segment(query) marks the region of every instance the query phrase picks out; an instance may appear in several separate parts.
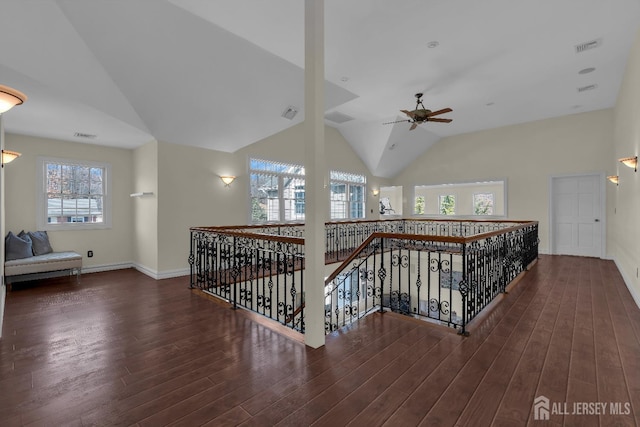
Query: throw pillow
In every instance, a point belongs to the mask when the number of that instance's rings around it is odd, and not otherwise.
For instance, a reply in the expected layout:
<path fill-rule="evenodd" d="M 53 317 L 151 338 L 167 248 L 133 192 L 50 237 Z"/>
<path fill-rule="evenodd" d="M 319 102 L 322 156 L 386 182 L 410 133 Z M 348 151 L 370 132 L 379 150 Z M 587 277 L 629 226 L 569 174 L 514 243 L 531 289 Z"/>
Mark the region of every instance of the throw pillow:
<path fill-rule="evenodd" d="M 46 231 L 37 231 L 35 232 L 29 232 L 28 235 L 31 238 L 32 242 L 33 255 L 42 255 L 54 252 L 50 243 L 48 235 Z"/>
<path fill-rule="evenodd" d="M 24 234 L 20 237 L 15 235 L 10 231 L 5 238 L 5 260 L 7 261 L 26 258 L 33 256 L 31 239 L 28 234 Z"/>

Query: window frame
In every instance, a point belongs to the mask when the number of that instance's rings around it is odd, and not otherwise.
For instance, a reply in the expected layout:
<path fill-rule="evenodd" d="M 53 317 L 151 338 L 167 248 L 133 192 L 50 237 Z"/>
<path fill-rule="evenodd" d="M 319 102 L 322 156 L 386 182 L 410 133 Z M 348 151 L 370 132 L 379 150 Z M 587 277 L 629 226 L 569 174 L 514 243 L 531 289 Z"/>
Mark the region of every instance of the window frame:
<path fill-rule="evenodd" d="M 466 219 L 486 220 L 508 218 L 508 182 L 506 178 L 495 178 L 483 180 L 456 182 L 440 184 L 429 184 L 415 185 L 412 189 L 413 211 L 412 213 L 414 217 L 432 217 Z M 474 197 L 475 193 L 493 193 L 493 212 L 491 215 L 475 214 Z M 456 201 L 455 214 L 451 215 L 441 214 L 439 196 L 445 194 L 456 195 Z M 415 209 L 416 199 L 419 196 L 425 196 L 425 214 L 417 213 Z M 428 202 L 437 203 L 437 213 L 433 212 L 433 206 Z"/>
<path fill-rule="evenodd" d="M 488 217 L 495 216 L 493 212 L 494 211 L 495 201 L 495 193 L 493 192 L 488 192 L 484 191 L 486 192 L 474 192 L 472 195 L 472 211 L 474 216 L 483 217 Z M 484 214 L 476 213 L 476 196 L 486 196 L 490 195 L 491 203 L 491 213 L 489 214 Z"/>
<path fill-rule="evenodd" d="M 351 221 L 355 220 L 366 219 L 367 190 L 366 175 L 359 174 L 335 170 L 331 170 L 329 174 L 329 221 Z M 332 200 L 332 189 L 333 185 L 345 185 L 345 200 Z M 345 209 L 346 217 L 338 218 L 333 216 L 334 209 L 333 208 L 334 201 L 345 203 Z M 361 187 L 362 200 L 352 200 L 352 187 Z M 355 217 L 352 215 L 355 202 L 359 205 L 362 216 Z"/>
<path fill-rule="evenodd" d="M 36 199 L 36 223 L 38 230 L 51 231 L 55 231 L 112 229 L 112 188 L 111 181 L 112 171 L 111 164 L 104 162 L 89 161 L 77 159 L 46 157 L 37 157 L 37 164 Z M 103 221 L 98 223 L 84 222 L 74 222 L 52 223 L 48 222 L 48 218 L 47 175 L 46 170 L 47 164 L 78 166 L 93 168 L 99 168 L 103 170 L 103 210 L 102 208 Z"/>
<path fill-rule="evenodd" d="M 258 158 L 248 157 L 248 164 L 249 186 L 248 190 L 249 196 L 249 224 L 292 223 L 303 222 L 306 214 L 299 211 L 306 211 L 306 205 L 305 201 L 306 193 L 306 184 L 305 169 L 303 165 L 292 163 L 269 160 L 262 158 Z M 255 221 L 253 213 L 254 201 L 260 198 L 252 196 L 253 175 L 259 175 L 270 176 L 277 181 L 278 188 L 277 189 L 278 193 L 277 198 L 270 197 L 266 200 L 277 200 L 278 212 L 278 219 L 268 220 L 268 208 L 266 212 L 267 220 L 261 221 Z M 290 190 L 291 194 L 288 198 L 285 194 L 284 184 L 286 179 L 293 181 L 293 186 Z M 282 167 L 295 168 L 301 169 L 298 173 L 283 172 L 275 170 Z M 263 163 L 265 167 L 261 169 L 252 167 L 254 162 L 258 162 Z M 287 215 L 288 211 L 297 218 L 289 219 L 284 219 Z M 287 204 L 291 204 L 291 210 L 287 210 Z"/>

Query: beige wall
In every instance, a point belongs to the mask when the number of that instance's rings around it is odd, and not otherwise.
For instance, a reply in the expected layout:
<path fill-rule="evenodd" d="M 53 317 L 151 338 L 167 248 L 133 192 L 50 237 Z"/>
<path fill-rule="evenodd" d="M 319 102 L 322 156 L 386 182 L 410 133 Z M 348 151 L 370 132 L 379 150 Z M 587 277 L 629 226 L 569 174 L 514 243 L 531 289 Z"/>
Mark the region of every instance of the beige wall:
<path fill-rule="evenodd" d="M 409 193 L 414 185 L 439 184 L 507 179 L 508 218 L 520 220 L 536 220 L 540 222 L 540 251 L 544 253 L 549 251 L 549 177 L 555 175 L 604 172 L 610 167 L 610 141 L 613 128 L 613 110 L 601 110 L 444 138 L 434 145 L 393 180 L 394 185 L 403 185 L 405 193 L 404 213 L 412 212 L 413 195 Z"/>
<path fill-rule="evenodd" d="M 20 135 L 6 134 L 6 148 L 23 153 L 20 158 L 4 167 L 5 189 L 6 231 L 36 231 L 36 177 L 37 157 L 41 156 L 110 163 L 112 168 L 112 228 L 97 230 L 48 231 L 54 250 L 74 250 L 83 256 L 83 267 L 98 269 L 102 266 L 113 266 L 130 263 L 132 259 L 132 210 L 130 197 L 132 180 L 132 154 L 130 150 Z M 86 254 L 89 249 L 94 252 L 94 258 L 87 258 Z"/>
<path fill-rule="evenodd" d="M 133 227 L 132 248 L 133 262 L 137 268 L 156 278 L 158 267 L 158 144 L 154 140 L 132 151 L 133 183 L 129 193 L 150 192 L 154 194 L 149 196 L 131 198 L 132 208 L 132 219 Z"/>
<path fill-rule="evenodd" d="M 197 226 L 246 224 L 248 217 L 248 186 L 245 161 L 241 158 L 232 154 L 199 148 L 181 146 L 165 143 L 159 143 L 158 158 L 158 268 L 160 277 L 177 274 L 188 268 L 189 244 L 189 227 Z M 236 180 L 227 188 L 220 179 L 219 175 L 230 175 L 237 176 Z"/>
<path fill-rule="evenodd" d="M 250 157 L 302 164 L 304 160 L 303 127 L 298 125 L 232 153 L 159 143 L 158 157 L 158 272 L 160 277 L 170 276 L 185 271 L 188 267 L 189 243 L 189 227 L 201 225 L 228 225 L 249 224 L 249 190 L 248 161 Z M 328 168 L 366 175 L 369 194 L 367 213 L 369 218 L 377 218 L 377 199 L 371 198 L 371 188 L 376 188 L 383 182 L 370 174 L 365 166 L 346 141 L 335 129 L 327 127 L 325 131 Z M 224 187 L 219 175 L 232 175 L 238 178 L 228 187 Z"/>
<path fill-rule="evenodd" d="M 640 33 L 639 31 L 629 57 L 625 74 L 614 111 L 613 149 L 608 158 L 609 172 L 619 175 L 619 186 L 608 185 L 608 197 L 611 202 L 608 212 L 610 216 L 608 241 L 610 251 L 627 283 L 638 305 L 640 306 L 640 280 L 637 275 L 640 261 L 640 172 L 636 173 L 631 169 L 619 163 L 618 158 L 640 155 Z"/>

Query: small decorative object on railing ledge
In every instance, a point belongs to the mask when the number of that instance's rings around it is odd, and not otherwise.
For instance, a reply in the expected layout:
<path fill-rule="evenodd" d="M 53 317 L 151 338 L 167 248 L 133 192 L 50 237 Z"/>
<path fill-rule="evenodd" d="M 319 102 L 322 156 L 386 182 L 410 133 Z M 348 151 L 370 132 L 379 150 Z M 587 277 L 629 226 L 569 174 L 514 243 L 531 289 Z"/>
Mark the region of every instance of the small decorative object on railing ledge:
<path fill-rule="evenodd" d="M 464 335 L 468 323 L 499 294 L 504 293 L 507 285 L 538 258 L 538 223 L 533 221 L 495 221 L 429 220 L 406 219 L 381 221 L 334 222 L 326 224 L 325 257 L 327 264 L 341 262 L 325 282 L 325 331 L 330 333 L 375 310 L 389 310 L 415 317 L 429 319 L 455 328 Z M 277 225 L 221 227 L 195 227 L 191 229 L 191 286 L 227 300 L 235 307 L 241 307 L 257 312 L 303 333 L 305 304 L 303 282 L 304 254 L 304 224 L 281 224 Z"/>

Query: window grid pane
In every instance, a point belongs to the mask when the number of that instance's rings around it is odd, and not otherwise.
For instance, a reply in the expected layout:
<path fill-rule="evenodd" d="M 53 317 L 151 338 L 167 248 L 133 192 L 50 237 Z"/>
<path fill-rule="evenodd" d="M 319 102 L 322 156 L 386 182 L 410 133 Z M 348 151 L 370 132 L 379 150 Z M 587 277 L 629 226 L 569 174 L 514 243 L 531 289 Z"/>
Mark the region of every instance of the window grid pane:
<path fill-rule="evenodd" d="M 104 200 L 105 188 L 104 184 L 105 168 L 86 166 L 88 165 L 45 162 L 46 180 L 45 184 L 46 210 L 47 219 L 46 223 L 50 224 L 69 223 L 92 223 L 96 224 L 104 222 Z"/>
<path fill-rule="evenodd" d="M 330 219 L 357 219 L 365 217 L 366 189 L 366 177 L 362 175 L 338 171 L 330 171 L 331 184 L 330 187 Z"/>

